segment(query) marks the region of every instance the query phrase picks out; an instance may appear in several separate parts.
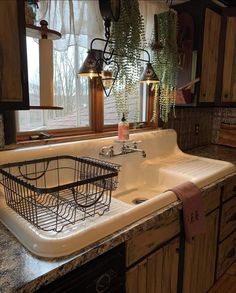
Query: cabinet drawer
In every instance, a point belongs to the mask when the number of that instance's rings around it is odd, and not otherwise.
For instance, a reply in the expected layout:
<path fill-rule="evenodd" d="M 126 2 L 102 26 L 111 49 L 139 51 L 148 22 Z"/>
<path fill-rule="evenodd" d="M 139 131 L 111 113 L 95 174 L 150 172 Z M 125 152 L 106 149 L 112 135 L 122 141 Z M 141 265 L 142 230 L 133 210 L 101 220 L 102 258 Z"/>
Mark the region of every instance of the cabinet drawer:
<path fill-rule="evenodd" d="M 236 229 L 236 197 L 233 197 L 233 198 L 224 204 L 223 205 L 222 209 L 222 213 L 220 229 L 220 241 L 221 241 L 225 238 L 233 231 Z"/>
<path fill-rule="evenodd" d="M 127 271 L 126 276 L 126 293 L 153 293 L 157 292 L 168 293 L 176 293 L 177 291 L 178 270 L 179 258 L 179 239 L 175 238 L 169 243 L 157 251 L 153 253 L 133 267 Z"/>
<path fill-rule="evenodd" d="M 226 181 L 223 191 L 223 201 L 225 201 L 230 198 L 234 196 L 236 196 L 236 175 L 233 176 L 233 177 Z"/>
<path fill-rule="evenodd" d="M 217 268 L 217 278 L 219 278 L 227 269 L 236 259 L 236 233 L 234 233 L 229 237 L 226 240 L 220 244 L 219 249 L 218 259 Z"/>
<path fill-rule="evenodd" d="M 163 217 L 163 219 L 158 222 L 154 227 L 146 231 L 145 231 L 131 239 L 126 242 L 126 266 L 128 267 L 146 255 L 155 250 L 163 243 L 167 241 L 176 235 L 180 232 L 179 219 L 179 214 L 180 213 L 176 212 L 169 216 Z"/>
<path fill-rule="evenodd" d="M 218 186 L 217 186 L 209 191 L 205 191 L 203 194 L 204 209 L 206 214 L 207 214 L 212 211 L 218 207 L 219 207 L 220 201 L 221 188 Z"/>

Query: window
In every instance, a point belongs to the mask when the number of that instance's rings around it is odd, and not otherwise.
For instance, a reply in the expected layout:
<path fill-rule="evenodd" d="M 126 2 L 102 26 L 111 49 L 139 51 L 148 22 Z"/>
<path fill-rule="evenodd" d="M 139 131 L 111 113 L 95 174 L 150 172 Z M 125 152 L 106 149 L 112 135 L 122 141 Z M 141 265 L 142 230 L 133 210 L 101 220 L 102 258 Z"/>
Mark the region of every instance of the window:
<path fill-rule="evenodd" d="M 79 68 L 86 57 L 90 42 L 95 37 L 103 37 L 104 33 L 103 21 L 100 15 L 97 1 L 40 1 L 40 17 L 50 19 L 49 23 L 49 27 L 59 31 L 63 34 L 62 42 L 54 48 L 54 105 L 63 107 L 63 110 L 40 110 L 18 111 L 18 132 L 22 137 L 29 136 L 36 132 L 48 131 L 59 136 L 61 131 L 64 135 L 68 133 L 79 134 L 82 132 L 98 132 L 105 131 L 112 128 L 116 129 L 116 125 L 119 120 L 116 109 L 116 102 L 112 94 L 107 98 L 104 94 L 98 81 L 92 81 L 84 77 L 79 77 L 77 74 Z M 128 102 L 129 115 L 128 119 L 130 123 L 141 122 L 146 122 L 150 120 L 151 104 L 148 95 L 149 89 L 144 85 L 141 86 L 137 85 L 137 91 L 129 97 Z M 39 51 L 38 44 L 34 39 L 27 37 L 28 74 L 29 78 L 29 85 L 30 105 L 39 105 Z M 74 19 L 68 14 L 70 10 L 70 5 L 74 5 Z M 60 19 L 54 16 L 61 15 L 62 10 L 65 15 Z M 53 12 L 54 14 L 48 15 Z"/>
<path fill-rule="evenodd" d="M 54 129 L 59 129 L 85 127 L 90 127 L 89 97 L 88 80 L 80 78 L 77 78 L 76 69 L 86 56 L 87 52 L 85 48 L 74 46 L 70 46 L 65 52 L 54 51 L 54 100 L 55 106 L 62 106 L 64 110 L 41 110 L 19 111 L 18 116 L 19 132 L 32 131 L 38 131 Z M 39 97 L 39 53 L 38 44 L 31 38 L 27 37 L 28 74 L 29 78 L 29 84 L 30 106 L 36 106 L 40 104 Z"/>

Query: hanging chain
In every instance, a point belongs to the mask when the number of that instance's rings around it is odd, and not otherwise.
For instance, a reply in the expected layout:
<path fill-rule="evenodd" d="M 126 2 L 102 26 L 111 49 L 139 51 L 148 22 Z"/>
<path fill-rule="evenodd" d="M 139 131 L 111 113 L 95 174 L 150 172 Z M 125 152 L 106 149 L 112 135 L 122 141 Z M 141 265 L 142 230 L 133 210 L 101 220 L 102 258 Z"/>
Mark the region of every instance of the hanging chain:
<path fill-rule="evenodd" d="M 110 37 L 110 30 L 111 22 L 109 18 L 106 18 L 104 22 L 105 30 L 105 35 L 106 39 L 109 39 Z"/>
<path fill-rule="evenodd" d="M 107 54 L 107 49 L 109 42 L 110 36 L 110 32 L 111 20 L 108 18 L 107 17 L 104 21 L 105 31 L 106 43 L 103 50 L 103 57 L 104 61 L 108 64 L 109 60 L 110 62 L 112 58 L 114 53 L 114 49 L 112 49 L 112 51 L 108 53 Z"/>

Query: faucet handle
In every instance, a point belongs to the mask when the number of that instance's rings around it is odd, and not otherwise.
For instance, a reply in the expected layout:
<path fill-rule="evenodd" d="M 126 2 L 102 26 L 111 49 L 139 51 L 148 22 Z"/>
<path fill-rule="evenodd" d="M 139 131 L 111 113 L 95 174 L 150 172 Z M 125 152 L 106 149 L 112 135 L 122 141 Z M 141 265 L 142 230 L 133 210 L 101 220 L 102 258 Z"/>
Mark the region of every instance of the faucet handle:
<path fill-rule="evenodd" d="M 133 147 L 136 148 L 137 148 L 137 145 L 143 141 L 139 140 L 137 141 L 133 141 Z"/>
<path fill-rule="evenodd" d="M 114 153 L 113 146 L 111 145 L 107 146 L 104 146 L 100 149 L 99 154 L 99 156 L 104 157 L 112 157 L 113 151 Z"/>

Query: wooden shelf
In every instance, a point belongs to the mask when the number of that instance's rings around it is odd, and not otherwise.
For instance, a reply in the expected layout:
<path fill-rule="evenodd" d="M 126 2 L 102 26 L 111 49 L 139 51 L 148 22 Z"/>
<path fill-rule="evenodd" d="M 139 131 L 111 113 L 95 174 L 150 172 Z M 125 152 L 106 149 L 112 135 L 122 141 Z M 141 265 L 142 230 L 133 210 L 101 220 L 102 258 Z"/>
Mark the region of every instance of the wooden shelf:
<path fill-rule="evenodd" d="M 30 106 L 29 109 L 32 110 L 63 110 L 63 107 L 57 106 Z"/>
<path fill-rule="evenodd" d="M 41 39 L 42 37 L 42 28 L 39 26 L 32 25 L 28 24 L 26 24 L 26 35 L 30 37 Z M 49 39 L 53 40 L 57 40 L 61 38 L 61 33 L 60 33 L 57 31 L 49 29 L 46 29 L 47 37 Z"/>

